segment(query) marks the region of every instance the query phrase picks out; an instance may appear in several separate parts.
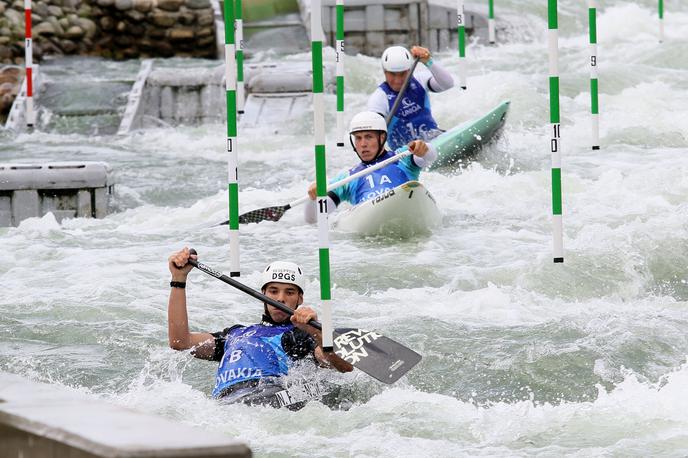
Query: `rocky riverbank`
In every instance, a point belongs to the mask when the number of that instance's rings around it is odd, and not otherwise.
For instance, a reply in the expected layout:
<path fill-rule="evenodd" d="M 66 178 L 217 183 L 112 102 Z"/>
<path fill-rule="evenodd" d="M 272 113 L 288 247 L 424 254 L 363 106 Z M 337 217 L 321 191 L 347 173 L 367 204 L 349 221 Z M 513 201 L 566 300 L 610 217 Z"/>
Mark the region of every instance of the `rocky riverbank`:
<path fill-rule="evenodd" d="M 45 55 L 94 55 L 116 59 L 181 56 L 186 57 L 216 57 L 214 18 L 210 0 L 39 0 L 32 3 L 32 32 L 34 40 L 34 61 L 40 61 Z M 24 0 L 0 0 L 0 64 L 23 64 L 25 31 Z"/>

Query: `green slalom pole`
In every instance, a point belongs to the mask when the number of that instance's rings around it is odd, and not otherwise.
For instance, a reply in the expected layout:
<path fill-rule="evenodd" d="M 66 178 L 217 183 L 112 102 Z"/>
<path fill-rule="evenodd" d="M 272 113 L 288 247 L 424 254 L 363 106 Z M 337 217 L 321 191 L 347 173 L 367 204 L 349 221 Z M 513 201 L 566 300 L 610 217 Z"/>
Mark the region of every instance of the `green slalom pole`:
<path fill-rule="evenodd" d="M 239 234 L 238 181 L 237 136 L 236 89 L 236 56 L 234 26 L 234 15 L 235 7 L 234 0 L 224 0 L 225 38 L 225 68 L 226 90 L 227 124 L 228 181 L 229 207 L 230 257 L 230 276 L 240 276 L 239 259 Z"/>
<path fill-rule="evenodd" d="M 344 0 L 337 0 L 336 3 L 336 73 L 337 99 L 337 114 L 336 121 L 337 135 L 336 139 L 338 147 L 343 148 L 345 144 L 344 139 L 345 135 L 344 116 L 344 26 Z"/>
<path fill-rule="evenodd" d="M 549 79 L 551 136 L 550 143 L 551 157 L 552 197 L 553 219 L 553 262 L 562 264 L 564 260 L 563 253 L 562 195 L 561 182 L 561 147 L 560 124 L 559 89 L 558 60 L 558 23 L 557 0 L 548 0 L 548 34 L 549 56 Z"/>
<path fill-rule="evenodd" d="M 457 0 L 457 32 L 458 40 L 459 62 L 459 74 L 460 86 L 462 89 L 466 89 L 466 67 L 465 56 L 466 58 L 465 45 L 466 38 L 465 31 L 465 25 L 464 2 L 463 0 Z"/>
<path fill-rule="evenodd" d="M 597 50 L 596 0 L 588 0 L 589 22 L 590 54 L 590 78 L 591 100 L 592 141 L 592 150 L 599 150 L 599 112 L 598 89 Z"/>
<path fill-rule="evenodd" d="M 496 40 L 495 22 L 494 9 L 494 0 L 488 0 L 488 28 L 489 44 L 495 44 Z"/>
<path fill-rule="evenodd" d="M 659 0 L 658 3 L 658 7 L 659 29 L 659 42 L 662 43 L 664 39 L 664 2 L 663 0 Z"/>
<path fill-rule="evenodd" d="M 333 337 L 332 314 L 330 280 L 329 231 L 327 197 L 326 157 L 325 140 L 325 126 L 323 60 L 323 47 L 324 35 L 322 27 L 322 13 L 321 0 L 311 0 L 311 35 L 313 86 L 315 158 L 318 219 L 319 258 L 322 307 L 323 311 L 321 319 L 322 329 L 323 351 L 333 351 Z"/>
<path fill-rule="evenodd" d="M 237 81 L 237 111 L 240 115 L 244 113 L 245 98 L 244 85 L 244 70 L 243 72 L 244 55 L 243 46 L 244 48 L 243 31 L 243 13 L 242 0 L 235 0 L 235 11 L 236 15 L 235 20 L 236 33 L 235 38 L 237 47 L 236 48 Z"/>

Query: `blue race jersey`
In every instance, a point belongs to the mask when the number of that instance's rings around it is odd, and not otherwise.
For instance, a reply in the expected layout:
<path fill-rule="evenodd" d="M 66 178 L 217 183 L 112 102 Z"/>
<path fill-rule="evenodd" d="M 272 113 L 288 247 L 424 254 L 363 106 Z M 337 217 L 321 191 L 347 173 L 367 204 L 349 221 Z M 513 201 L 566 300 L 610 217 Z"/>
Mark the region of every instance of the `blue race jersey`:
<path fill-rule="evenodd" d="M 229 388 L 239 383 L 269 377 L 279 377 L 287 374 L 293 361 L 303 358 L 313 353 L 315 346 L 315 342 L 309 335 L 290 324 L 280 325 L 256 324 L 247 327 L 241 326 L 235 326 L 224 331 L 224 344 L 217 373 L 215 386 L 212 393 L 213 397 L 220 397 Z M 216 347 L 223 337 L 216 334 Z"/>
<path fill-rule="evenodd" d="M 409 181 L 416 181 L 419 177 L 421 168 L 416 165 L 411 154 L 394 163 L 390 164 L 367 175 L 363 176 L 335 189 L 328 194 L 338 206 L 341 201 L 346 201 L 355 205 L 380 195 Z M 392 157 L 397 153 L 390 151 L 386 151 L 373 162 L 367 164 L 361 163 L 347 172 L 340 174 L 330 181 L 331 183 L 339 181 L 368 167 Z"/>
<path fill-rule="evenodd" d="M 394 151 L 406 145 L 411 141 L 418 139 L 429 139 L 438 130 L 438 126 L 430 111 L 430 103 L 427 91 L 416 78 L 412 77 L 402 100 L 388 127 L 388 144 Z M 383 82 L 379 87 L 386 94 L 390 112 L 399 94 L 392 90 L 387 83 Z"/>

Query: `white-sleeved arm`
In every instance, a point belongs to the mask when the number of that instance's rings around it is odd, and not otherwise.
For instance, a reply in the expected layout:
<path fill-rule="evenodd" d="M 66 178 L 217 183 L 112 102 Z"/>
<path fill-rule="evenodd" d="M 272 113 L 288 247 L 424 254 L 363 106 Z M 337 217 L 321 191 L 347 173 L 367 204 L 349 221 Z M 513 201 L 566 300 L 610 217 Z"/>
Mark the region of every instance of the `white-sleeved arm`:
<path fill-rule="evenodd" d="M 431 143 L 427 143 L 428 149 L 426 153 L 423 157 L 419 157 L 415 155 L 412 156 L 414 162 L 418 167 L 423 168 L 429 167 L 433 162 L 437 159 L 438 153 L 435 147 Z"/>
<path fill-rule="evenodd" d="M 313 224 L 317 223 L 318 213 L 317 208 L 317 204 L 315 200 L 309 200 L 304 204 L 304 218 L 307 224 Z M 336 207 L 334 200 L 328 195 L 327 198 L 327 203 L 328 209 L 335 209 Z"/>
<path fill-rule="evenodd" d="M 371 95 L 368 100 L 367 106 L 367 110 L 379 113 L 386 117 L 389 112 L 389 106 L 388 102 L 387 97 L 384 91 L 378 87 Z"/>
<path fill-rule="evenodd" d="M 434 92 L 442 92 L 451 88 L 454 86 L 454 81 L 452 76 L 440 63 L 433 61 L 433 64 L 429 68 L 429 70 L 432 75 L 427 84 L 429 89 Z"/>

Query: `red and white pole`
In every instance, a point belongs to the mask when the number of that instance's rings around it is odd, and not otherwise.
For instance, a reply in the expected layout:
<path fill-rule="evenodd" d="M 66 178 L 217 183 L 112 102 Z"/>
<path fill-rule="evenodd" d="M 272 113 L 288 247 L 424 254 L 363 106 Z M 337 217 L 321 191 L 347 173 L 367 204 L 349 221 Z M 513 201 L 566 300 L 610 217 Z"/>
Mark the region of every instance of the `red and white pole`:
<path fill-rule="evenodd" d="M 32 38 L 31 27 L 32 23 L 31 14 L 31 0 L 24 0 L 25 10 L 25 67 L 26 89 L 26 122 L 28 127 L 33 127 L 35 119 L 33 104 L 32 57 Z"/>

